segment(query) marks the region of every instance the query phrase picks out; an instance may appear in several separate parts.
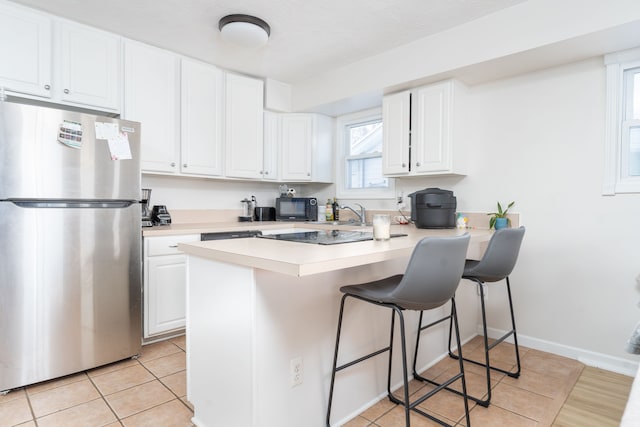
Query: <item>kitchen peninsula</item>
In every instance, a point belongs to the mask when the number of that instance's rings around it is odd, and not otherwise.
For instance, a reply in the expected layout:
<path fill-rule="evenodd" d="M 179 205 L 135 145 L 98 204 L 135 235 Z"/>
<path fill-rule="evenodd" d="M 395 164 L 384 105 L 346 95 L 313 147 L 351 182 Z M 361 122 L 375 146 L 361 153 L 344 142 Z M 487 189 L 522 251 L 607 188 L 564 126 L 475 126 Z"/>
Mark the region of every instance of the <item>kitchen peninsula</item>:
<path fill-rule="evenodd" d="M 340 297 L 339 286 L 367 281 L 403 272 L 414 245 L 423 237 L 460 235 L 465 230 L 422 230 L 406 225 L 392 227 L 392 233 L 404 233 L 409 235 L 384 241 L 366 241 L 327 246 L 256 238 L 179 244 L 179 249 L 187 254 L 187 392 L 189 401 L 194 405 L 194 424 L 200 427 L 227 425 L 262 427 L 324 426 L 328 388 Z M 386 385 L 386 355 L 352 368 L 337 377 L 332 423 L 344 422 L 383 396 Z M 344 341 L 340 358 L 353 358 L 385 345 L 389 320 L 388 312 L 364 305 L 350 309 L 343 332 Z M 475 335 L 477 297 L 471 287 L 460 287 L 457 298 L 463 338 Z M 448 328 L 443 326 L 426 337 L 423 359 L 418 362 L 419 368 L 428 366 L 445 353 Z M 492 233 L 487 230 L 467 230 L 472 235 L 468 256 L 477 258 Z M 407 313 L 408 334 L 415 334 L 418 319 Z M 321 228 L 326 230 L 329 226 L 304 224 L 304 228 Z M 400 384 L 400 375 L 397 371 L 392 378 L 393 384 Z M 293 232 L 296 225 L 278 225 Z"/>

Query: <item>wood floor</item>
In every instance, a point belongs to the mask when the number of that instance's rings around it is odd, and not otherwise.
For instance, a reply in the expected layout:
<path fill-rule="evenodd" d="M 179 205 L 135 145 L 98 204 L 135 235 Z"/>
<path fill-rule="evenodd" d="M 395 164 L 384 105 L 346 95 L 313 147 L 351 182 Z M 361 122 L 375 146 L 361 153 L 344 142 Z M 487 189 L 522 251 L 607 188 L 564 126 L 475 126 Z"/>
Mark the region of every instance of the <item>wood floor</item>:
<path fill-rule="evenodd" d="M 591 367 L 585 367 L 581 375 L 554 422 L 553 427 L 605 427 L 610 426 L 615 427 L 619 425 L 633 381 L 632 377 L 627 376 Z"/>

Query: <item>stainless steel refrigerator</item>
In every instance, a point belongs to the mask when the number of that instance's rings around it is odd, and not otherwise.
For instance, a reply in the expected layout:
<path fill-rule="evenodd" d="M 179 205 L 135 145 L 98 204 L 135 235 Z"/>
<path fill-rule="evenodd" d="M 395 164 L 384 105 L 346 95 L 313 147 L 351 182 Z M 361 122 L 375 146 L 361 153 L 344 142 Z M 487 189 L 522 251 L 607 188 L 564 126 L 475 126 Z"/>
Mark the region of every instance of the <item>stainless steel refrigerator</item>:
<path fill-rule="evenodd" d="M 141 278 L 140 137 L 140 124 L 104 117 L 0 101 L 0 392 L 77 372 L 133 356 L 139 353 L 141 345 Z"/>

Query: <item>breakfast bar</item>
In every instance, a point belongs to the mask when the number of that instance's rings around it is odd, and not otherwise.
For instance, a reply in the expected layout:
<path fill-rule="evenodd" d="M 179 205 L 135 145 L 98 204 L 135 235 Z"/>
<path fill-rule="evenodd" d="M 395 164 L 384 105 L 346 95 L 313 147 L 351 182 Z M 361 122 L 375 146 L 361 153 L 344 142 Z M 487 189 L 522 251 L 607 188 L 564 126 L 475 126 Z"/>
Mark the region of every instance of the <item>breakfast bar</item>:
<path fill-rule="evenodd" d="M 392 227 L 392 232 L 407 235 L 384 241 L 362 241 L 328 246 L 260 238 L 208 241 L 180 244 L 178 248 L 187 254 L 187 397 L 194 407 L 193 423 L 200 427 L 227 425 L 259 427 L 323 427 L 325 415 L 341 285 L 368 281 L 403 272 L 414 247 L 421 238 L 432 236 L 453 236 L 468 232 L 472 235 L 468 257 L 478 258 L 491 235 L 490 230 L 425 230 L 406 225 Z M 340 425 L 385 395 L 387 358 L 383 356 L 357 366 L 337 378 L 332 417 L 334 425 Z M 388 312 L 364 305 L 352 307 L 343 330 L 344 344 L 340 357 L 352 358 L 385 344 L 382 331 L 388 328 Z M 477 297 L 471 287 L 459 289 L 457 299 L 463 339 L 474 335 L 477 321 Z M 445 354 L 449 327 L 443 326 L 427 336 L 418 365 L 427 368 Z M 408 334 L 415 334 L 418 322 L 407 314 Z M 402 383 L 397 371 L 392 378 L 393 385 Z M 434 318 L 444 313 L 434 309 Z M 289 230 L 294 232 L 296 226 L 288 225 Z M 316 225 L 326 230 L 329 225 Z"/>

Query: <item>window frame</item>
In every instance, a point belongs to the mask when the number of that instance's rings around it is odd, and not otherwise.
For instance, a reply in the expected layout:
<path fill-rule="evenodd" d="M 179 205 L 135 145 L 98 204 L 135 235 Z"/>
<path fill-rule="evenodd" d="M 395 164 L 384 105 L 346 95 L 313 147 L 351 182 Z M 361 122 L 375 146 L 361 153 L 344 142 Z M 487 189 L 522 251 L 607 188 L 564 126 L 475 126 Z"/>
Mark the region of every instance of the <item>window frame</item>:
<path fill-rule="evenodd" d="M 347 135 L 349 127 L 354 125 L 378 120 L 382 121 L 382 108 L 380 107 L 340 116 L 336 120 L 336 185 L 336 197 L 343 199 L 394 199 L 395 195 L 395 180 L 390 177 L 386 177 L 389 181 L 389 188 L 369 188 L 349 189 L 346 185 L 346 179 L 348 171 L 348 160 L 352 159 L 369 158 L 378 157 L 369 154 L 349 156 L 349 151 L 347 145 L 349 143 Z"/>
<path fill-rule="evenodd" d="M 640 193 L 640 176 L 628 176 L 628 162 L 630 147 L 630 134 L 629 130 L 640 126 L 640 119 L 626 119 L 630 106 L 631 100 L 625 95 L 631 92 L 630 88 L 629 79 L 625 79 L 625 73 L 629 70 L 640 68 L 640 48 L 628 50 L 605 55 L 604 62 L 606 66 L 606 88 L 605 159 L 602 195 L 612 195 L 626 193 Z"/>

